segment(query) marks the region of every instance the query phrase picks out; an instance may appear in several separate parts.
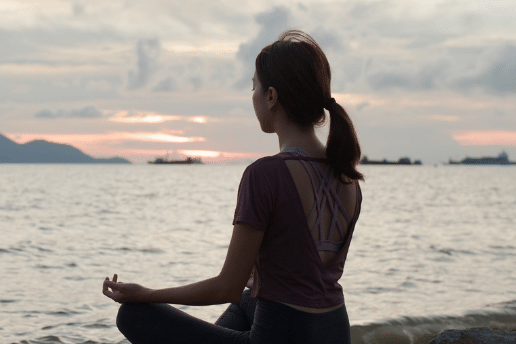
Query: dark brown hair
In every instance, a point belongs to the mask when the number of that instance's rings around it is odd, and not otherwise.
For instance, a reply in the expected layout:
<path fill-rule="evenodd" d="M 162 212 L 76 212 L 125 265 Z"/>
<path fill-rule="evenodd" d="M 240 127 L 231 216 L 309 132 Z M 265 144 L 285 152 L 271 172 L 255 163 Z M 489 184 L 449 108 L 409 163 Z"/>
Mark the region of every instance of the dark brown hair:
<path fill-rule="evenodd" d="M 277 41 L 263 48 L 256 58 L 256 73 L 264 92 L 270 87 L 274 87 L 278 94 L 278 101 L 286 112 L 290 120 L 301 126 L 321 125 L 325 122 L 324 105 L 328 109 L 330 116 L 330 128 L 326 146 L 326 156 L 329 163 L 333 168 L 335 176 L 345 183 L 343 175 L 352 180 L 364 180 L 363 176 L 356 168 L 360 158 L 361 152 L 354 125 L 343 107 L 337 103 L 330 102 L 331 96 L 331 73 L 329 64 L 323 51 L 311 36 L 301 31 L 295 30 L 289 30 L 280 35 Z"/>

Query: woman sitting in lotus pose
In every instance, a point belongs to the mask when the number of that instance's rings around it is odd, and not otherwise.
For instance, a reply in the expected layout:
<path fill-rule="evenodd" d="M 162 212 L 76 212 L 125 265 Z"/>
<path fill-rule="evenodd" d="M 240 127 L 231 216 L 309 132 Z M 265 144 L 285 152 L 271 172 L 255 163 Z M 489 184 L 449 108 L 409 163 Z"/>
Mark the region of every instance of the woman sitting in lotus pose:
<path fill-rule="evenodd" d="M 136 284 L 117 282 L 117 276 L 104 280 L 103 293 L 121 304 L 116 325 L 131 343 L 237 343 L 268 344 L 281 343 L 312 344 L 350 343 L 350 329 L 342 288 L 339 284 L 354 228 L 360 212 L 361 193 L 358 181 L 364 178 L 356 168 L 360 158 L 360 148 L 352 122 L 343 108 L 331 97 L 329 64 L 323 51 L 310 36 L 300 31 L 291 30 L 282 34 L 276 42 L 265 47 L 256 58 L 252 102 L 262 132 L 278 134 L 280 153 L 262 158 L 247 167 L 240 182 L 231 238 L 225 262 L 218 276 L 182 287 L 154 290 Z M 168 304 L 207 305 L 232 303 L 214 324 L 193 317 Z M 325 121 L 325 109 L 329 112 L 330 128 L 326 146 L 318 140 L 314 128 Z"/>

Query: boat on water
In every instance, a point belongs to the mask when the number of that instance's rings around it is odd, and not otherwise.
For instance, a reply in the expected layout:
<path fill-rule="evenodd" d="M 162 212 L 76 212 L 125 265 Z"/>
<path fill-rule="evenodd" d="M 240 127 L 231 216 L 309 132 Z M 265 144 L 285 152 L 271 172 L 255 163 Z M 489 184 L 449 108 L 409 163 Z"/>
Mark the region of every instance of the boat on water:
<path fill-rule="evenodd" d="M 467 165 L 515 165 L 516 162 L 509 161 L 508 155 L 504 151 L 497 157 L 487 157 L 475 158 L 467 157 L 461 161 L 457 161 L 449 160 L 449 165 L 460 165 L 458 164 Z"/>
<path fill-rule="evenodd" d="M 422 165 L 421 161 L 416 159 L 413 163 L 410 158 L 406 157 L 401 158 L 397 161 L 389 161 L 385 159 L 383 160 L 369 160 L 366 155 L 361 159 L 360 164 L 371 165 Z"/>
<path fill-rule="evenodd" d="M 186 159 L 182 160 L 170 160 L 167 158 L 157 158 L 153 161 L 148 161 L 149 164 L 203 164 L 201 158 L 197 158 L 187 157 Z"/>

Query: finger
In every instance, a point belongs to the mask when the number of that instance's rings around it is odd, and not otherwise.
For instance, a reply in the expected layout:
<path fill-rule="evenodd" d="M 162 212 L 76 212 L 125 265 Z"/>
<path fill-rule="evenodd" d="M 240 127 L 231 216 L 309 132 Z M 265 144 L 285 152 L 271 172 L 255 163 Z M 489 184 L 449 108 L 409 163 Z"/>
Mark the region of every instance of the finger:
<path fill-rule="evenodd" d="M 118 279 L 118 278 L 117 274 L 114 274 L 113 277 L 113 282 L 115 282 L 116 283 Z"/>
<path fill-rule="evenodd" d="M 110 281 L 106 278 L 103 285 L 103 289 L 102 291 L 104 295 L 112 299 L 113 299 L 114 295 L 114 293 L 108 289 Z"/>
<path fill-rule="evenodd" d="M 108 281 L 103 282 L 114 292 L 115 291 L 120 291 L 126 288 L 126 285 L 120 282 L 116 283 L 118 282 Z"/>
<path fill-rule="evenodd" d="M 113 299 L 113 293 L 107 289 L 103 289 L 103 294 L 108 297 L 112 299 Z"/>

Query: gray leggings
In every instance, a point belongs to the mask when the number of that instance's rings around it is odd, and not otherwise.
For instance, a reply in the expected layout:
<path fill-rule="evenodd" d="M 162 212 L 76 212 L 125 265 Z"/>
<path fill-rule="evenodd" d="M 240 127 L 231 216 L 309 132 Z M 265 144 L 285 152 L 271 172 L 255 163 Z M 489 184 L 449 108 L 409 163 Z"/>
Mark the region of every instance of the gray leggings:
<path fill-rule="evenodd" d="M 277 302 L 250 298 L 250 290 L 245 290 L 238 302 L 230 304 L 226 310 L 214 324 L 196 318 L 168 304 L 124 304 L 120 307 L 117 318 L 117 326 L 130 342 L 134 344 L 147 343 L 159 344 L 164 343 L 179 343 L 198 344 L 203 343 L 216 344 L 220 343 L 245 344 L 285 344 L 289 343 L 304 344 L 322 343 L 327 344 L 350 344 L 350 326 L 345 306 L 329 312 L 317 314 L 302 312 Z"/>

